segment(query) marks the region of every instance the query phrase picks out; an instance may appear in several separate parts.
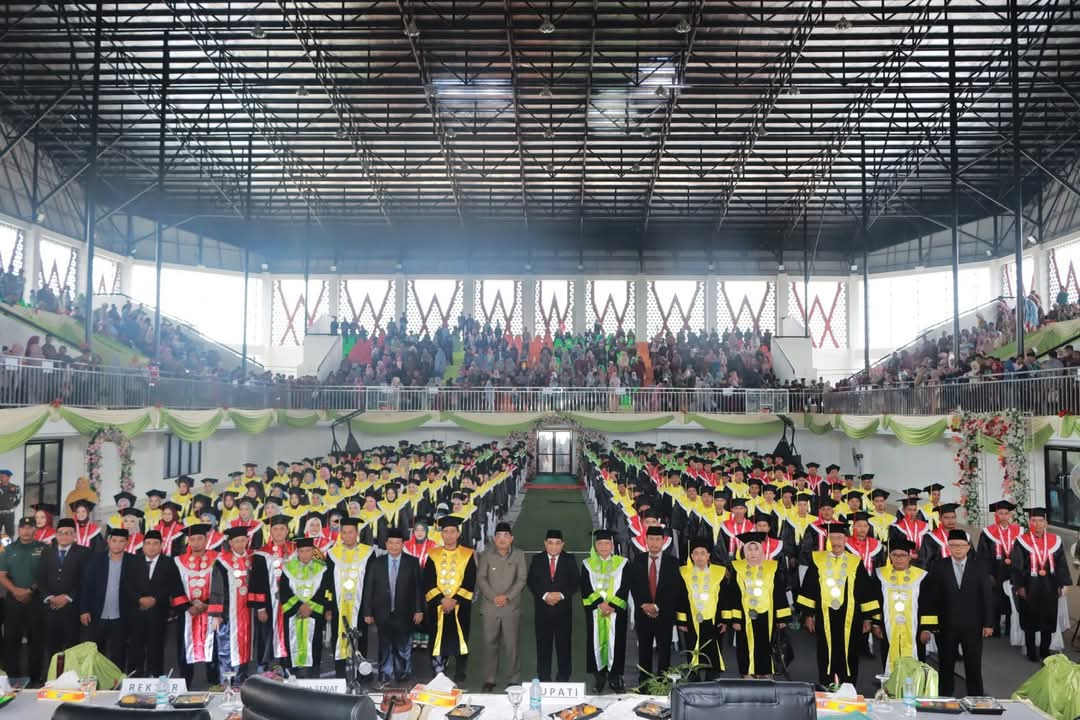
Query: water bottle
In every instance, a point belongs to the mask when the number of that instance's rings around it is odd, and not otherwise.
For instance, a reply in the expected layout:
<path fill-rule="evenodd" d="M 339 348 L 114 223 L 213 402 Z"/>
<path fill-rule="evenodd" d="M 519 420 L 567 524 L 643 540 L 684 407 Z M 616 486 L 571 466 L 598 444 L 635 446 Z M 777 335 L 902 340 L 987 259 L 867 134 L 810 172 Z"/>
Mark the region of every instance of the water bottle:
<path fill-rule="evenodd" d="M 535 711 L 540 712 L 541 708 L 542 693 L 540 680 L 538 678 L 534 678 L 531 682 L 529 694 L 529 705 L 530 711 Z"/>
<path fill-rule="evenodd" d="M 158 678 L 155 696 L 155 703 L 156 709 L 167 709 L 169 706 L 169 693 L 170 685 L 168 676 L 163 675 Z"/>

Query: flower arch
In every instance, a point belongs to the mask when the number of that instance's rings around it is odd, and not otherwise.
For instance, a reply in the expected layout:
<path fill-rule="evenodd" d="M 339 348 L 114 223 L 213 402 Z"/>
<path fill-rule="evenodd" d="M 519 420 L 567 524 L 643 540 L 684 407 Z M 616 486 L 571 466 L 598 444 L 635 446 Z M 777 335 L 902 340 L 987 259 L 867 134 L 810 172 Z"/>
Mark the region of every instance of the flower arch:
<path fill-rule="evenodd" d="M 967 513 L 968 523 L 981 526 L 983 504 L 979 494 L 980 456 L 983 451 L 994 452 L 1004 473 L 1001 488 L 1003 497 L 1016 504 L 1018 521 L 1026 527 L 1027 521 L 1026 508 L 1030 501 L 1030 480 L 1027 470 L 1027 458 L 1026 419 L 1019 410 L 1011 409 L 1001 413 L 981 414 L 964 412 L 954 419 L 953 429 L 957 434 L 959 446 L 954 456 L 961 475 L 956 485 L 960 488 L 962 503 Z"/>
<path fill-rule="evenodd" d="M 90 438 L 85 454 L 86 464 L 91 487 L 94 491 L 100 493 L 102 457 L 101 452 L 104 444 L 110 442 L 116 445 L 120 462 L 120 485 L 122 490 L 126 492 L 132 492 L 134 488 L 133 471 L 134 467 L 133 448 L 131 441 L 125 433 L 115 426 L 107 425 L 94 431 Z"/>

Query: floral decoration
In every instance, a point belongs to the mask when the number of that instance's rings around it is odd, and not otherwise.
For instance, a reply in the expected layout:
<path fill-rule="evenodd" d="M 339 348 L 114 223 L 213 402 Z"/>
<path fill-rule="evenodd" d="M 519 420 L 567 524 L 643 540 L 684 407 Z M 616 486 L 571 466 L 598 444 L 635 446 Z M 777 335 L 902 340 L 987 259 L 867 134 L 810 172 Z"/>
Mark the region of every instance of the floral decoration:
<path fill-rule="evenodd" d="M 134 491 L 134 483 L 133 472 L 134 468 L 133 447 L 129 438 L 118 427 L 107 425 L 96 430 L 90 437 L 85 456 L 88 476 L 91 487 L 95 492 L 100 493 L 102 465 L 102 448 L 105 443 L 110 442 L 116 445 L 120 463 L 120 486 L 122 491 L 129 492 Z"/>

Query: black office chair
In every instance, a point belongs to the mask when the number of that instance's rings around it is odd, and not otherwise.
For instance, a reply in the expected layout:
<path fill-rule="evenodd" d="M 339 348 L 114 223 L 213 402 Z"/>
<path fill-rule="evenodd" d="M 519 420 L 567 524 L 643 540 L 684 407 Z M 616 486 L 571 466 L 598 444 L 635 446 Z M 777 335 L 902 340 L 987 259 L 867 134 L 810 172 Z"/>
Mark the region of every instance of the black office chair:
<path fill-rule="evenodd" d="M 127 709 L 114 706 L 103 706 L 87 705 L 79 703 L 63 703 L 56 708 L 52 716 L 52 720 L 211 720 L 211 715 L 207 709 L 166 710 L 136 709 Z"/>
<path fill-rule="evenodd" d="M 672 720 L 712 720 L 722 715 L 727 720 L 816 720 L 816 704 L 813 686 L 806 683 L 753 679 L 722 679 L 709 682 L 680 684 L 672 691 L 671 698 Z"/>
<path fill-rule="evenodd" d="M 277 682 L 258 675 L 247 680 L 241 688 L 244 720 L 296 720 L 300 718 L 316 718 L 320 720 L 377 720 L 376 708 L 370 697 L 326 693 Z"/>

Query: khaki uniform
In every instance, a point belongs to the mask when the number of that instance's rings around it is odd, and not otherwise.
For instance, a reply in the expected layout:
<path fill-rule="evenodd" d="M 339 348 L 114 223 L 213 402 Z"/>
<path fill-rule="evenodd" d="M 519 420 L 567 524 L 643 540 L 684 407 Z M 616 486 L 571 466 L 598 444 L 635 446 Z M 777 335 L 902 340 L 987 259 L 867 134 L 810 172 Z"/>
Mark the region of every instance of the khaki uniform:
<path fill-rule="evenodd" d="M 484 676 L 484 682 L 494 684 L 498 665 L 500 639 L 508 660 L 508 685 L 521 682 L 519 637 L 522 593 L 525 587 L 528 569 L 524 553 L 513 546 L 506 556 L 499 554 L 493 544 L 477 558 L 477 590 L 482 596 Z M 508 598 L 507 604 L 501 609 L 494 604 L 494 597 L 505 594 Z"/>

